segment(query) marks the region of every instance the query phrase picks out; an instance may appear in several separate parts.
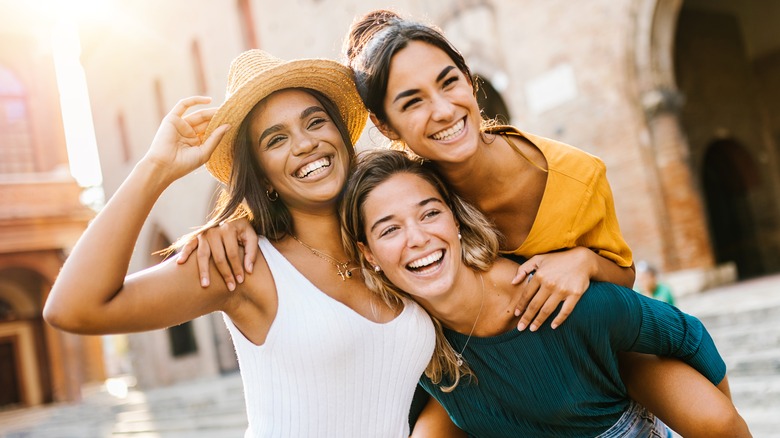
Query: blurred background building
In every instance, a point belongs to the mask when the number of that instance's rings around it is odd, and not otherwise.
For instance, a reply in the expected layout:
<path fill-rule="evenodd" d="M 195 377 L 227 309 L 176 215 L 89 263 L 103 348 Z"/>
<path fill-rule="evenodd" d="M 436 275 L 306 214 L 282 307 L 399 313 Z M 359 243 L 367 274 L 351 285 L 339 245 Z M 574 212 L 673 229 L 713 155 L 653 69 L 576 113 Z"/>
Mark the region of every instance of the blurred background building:
<path fill-rule="evenodd" d="M 488 116 L 495 115 L 527 131 L 564 141 L 601 157 L 606 162 L 622 230 L 636 257 L 658 266 L 677 294 L 694 293 L 721 283 L 780 272 L 780 29 L 780 3 L 755 0 L 592 0 L 576 2 L 561 0 L 383 0 L 240 0 L 224 1 L 202 0 L 106 0 L 95 4 L 80 21 L 81 59 L 86 75 L 106 197 L 110 197 L 149 145 L 161 118 L 181 97 L 202 93 L 221 103 L 229 62 L 244 49 L 259 47 L 283 58 L 322 57 L 339 59 L 342 40 L 354 17 L 381 6 L 440 25 L 482 80 L 481 96 Z M 86 221 L 74 182 L 56 171 L 66 160 L 51 54 L 36 39 L 33 17 L 4 13 L 0 13 L 0 199 L 0 322 L 0 382 L 15 382 L 23 395 L 31 386 L 20 344 L 21 335 L 4 335 L 22 322 L 33 335 L 27 348 L 36 352 L 38 396 L 25 395 L 4 403 L 30 404 L 75 396 L 67 378 L 82 382 L 102 376 L 93 362 L 89 341 L 50 331 L 40 321 L 40 307 L 65 253 Z M 211 315 L 171 329 L 128 336 L 103 342 L 107 351 L 127 351 L 126 362 L 111 355 L 106 367 L 109 375 L 132 372 L 142 386 L 155 386 L 237 370 L 235 355 L 220 315 Z M 135 271 L 160 261 L 153 253 L 206 220 L 217 185 L 204 168 L 170 186 L 154 209 L 141 234 L 130 269 Z M 366 147 L 383 142 L 380 132 L 368 127 L 358 147 Z M 25 108 L 21 124 L 13 108 L 21 102 Z"/>
<path fill-rule="evenodd" d="M 0 148 L 0 406 L 35 405 L 56 400 L 78 399 L 81 385 L 84 381 L 104 378 L 100 338 L 75 336 L 59 332 L 44 324 L 41 314 L 44 301 L 69 250 L 81 234 L 94 213 L 80 202 L 81 189 L 68 171 L 68 160 L 48 23 L 22 11 L 12 14 L 0 13 Z"/>

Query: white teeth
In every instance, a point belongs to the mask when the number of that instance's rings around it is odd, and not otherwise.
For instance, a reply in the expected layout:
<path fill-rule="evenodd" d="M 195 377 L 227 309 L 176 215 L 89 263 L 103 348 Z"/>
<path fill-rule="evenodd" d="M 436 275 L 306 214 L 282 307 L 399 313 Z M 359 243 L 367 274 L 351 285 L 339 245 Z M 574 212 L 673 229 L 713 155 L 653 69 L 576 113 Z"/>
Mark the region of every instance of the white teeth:
<path fill-rule="evenodd" d="M 415 269 L 433 264 L 434 263 L 441 259 L 444 251 L 440 250 L 427 256 L 412 262 L 407 265 L 410 268 Z"/>
<path fill-rule="evenodd" d="M 322 169 L 326 168 L 330 166 L 331 162 L 329 157 L 325 157 L 310 163 L 298 170 L 295 175 L 298 178 L 302 179 L 310 176 L 314 173 Z"/>
<path fill-rule="evenodd" d="M 434 140 L 448 140 L 458 135 L 463 129 L 465 125 L 465 121 L 466 120 L 462 119 L 453 126 L 449 128 L 436 133 L 431 136 Z"/>

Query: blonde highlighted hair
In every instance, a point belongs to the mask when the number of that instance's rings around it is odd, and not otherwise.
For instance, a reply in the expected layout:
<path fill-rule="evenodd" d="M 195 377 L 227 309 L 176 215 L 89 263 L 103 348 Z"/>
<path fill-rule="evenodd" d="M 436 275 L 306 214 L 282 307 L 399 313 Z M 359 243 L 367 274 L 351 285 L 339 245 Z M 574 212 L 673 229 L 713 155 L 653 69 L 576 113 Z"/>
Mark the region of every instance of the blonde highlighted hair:
<path fill-rule="evenodd" d="M 376 293 L 390 306 L 397 309 L 402 305 L 402 298 L 410 298 L 409 294 L 393 285 L 383 273 L 374 270 L 358 247 L 358 243 L 367 244 L 363 206 L 371 192 L 378 186 L 396 174 L 409 174 L 418 176 L 432 185 L 452 212 L 461 234 L 461 257 L 466 266 L 476 271 L 485 272 L 491 267 L 497 257 L 500 242 L 499 234 L 488 219 L 477 209 L 453 193 L 434 169 L 427 163 L 411 157 L 406 152 L 387 149 L 375 149 L 358 154 L 356 168 L 346 184 L 340 208 L 343 243 L 349 257 L 359 262 L 367 286 Z M 441 322 L 432 317 L 436 332 L 436 342 L 434 355 L 425 372 L 434 384 L 440 384 L 443 391 L 448 392 L 455 388 L 463 376 L 475 376 L 466 362 L 459 366 L 456 353 L 444 336 Z"/>

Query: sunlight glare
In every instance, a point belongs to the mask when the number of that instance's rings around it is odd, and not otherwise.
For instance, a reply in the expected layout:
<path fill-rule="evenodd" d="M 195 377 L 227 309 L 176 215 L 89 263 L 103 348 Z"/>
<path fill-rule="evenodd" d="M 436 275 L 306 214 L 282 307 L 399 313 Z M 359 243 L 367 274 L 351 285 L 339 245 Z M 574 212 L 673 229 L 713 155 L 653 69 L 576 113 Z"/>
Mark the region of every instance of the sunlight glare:
<path fill-rule="evenodd" d="M 52 40 L 56 74 L 60 96 L 60 100 L 71 173 L 81 187 L 87 187 L 98 186 L 102 184 L 102 178 L 85 75 L 84 71 L 79 61 L 80 47 L 78 32 L 75 23 L 71 20 L 61 19 L 52 31 Z"/>

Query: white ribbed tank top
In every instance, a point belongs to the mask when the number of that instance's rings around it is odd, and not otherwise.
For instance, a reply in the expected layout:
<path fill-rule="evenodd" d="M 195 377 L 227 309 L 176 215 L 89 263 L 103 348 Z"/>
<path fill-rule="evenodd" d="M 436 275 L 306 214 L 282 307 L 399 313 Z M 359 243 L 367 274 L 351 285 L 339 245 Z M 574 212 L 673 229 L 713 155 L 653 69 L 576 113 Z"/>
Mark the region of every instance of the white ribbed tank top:
<path fill-rule="evenodd" d="M 433 325 L 425 311 L 413 301 L 407 301 L 400 315 L 386 324 L 374 323 L 318 289 L 290 264 L 265 238 L 260 237 L 259 245 L 274 278 L 278 296 L 278 310 L 264 344 L 259 346 L 252 343 L 225 317 L 237 353 L 244 389 L 249 427 L 244 437 L 408 437 L 408 413 L 416 384 L 432 356 L 435 340 Z"/>

